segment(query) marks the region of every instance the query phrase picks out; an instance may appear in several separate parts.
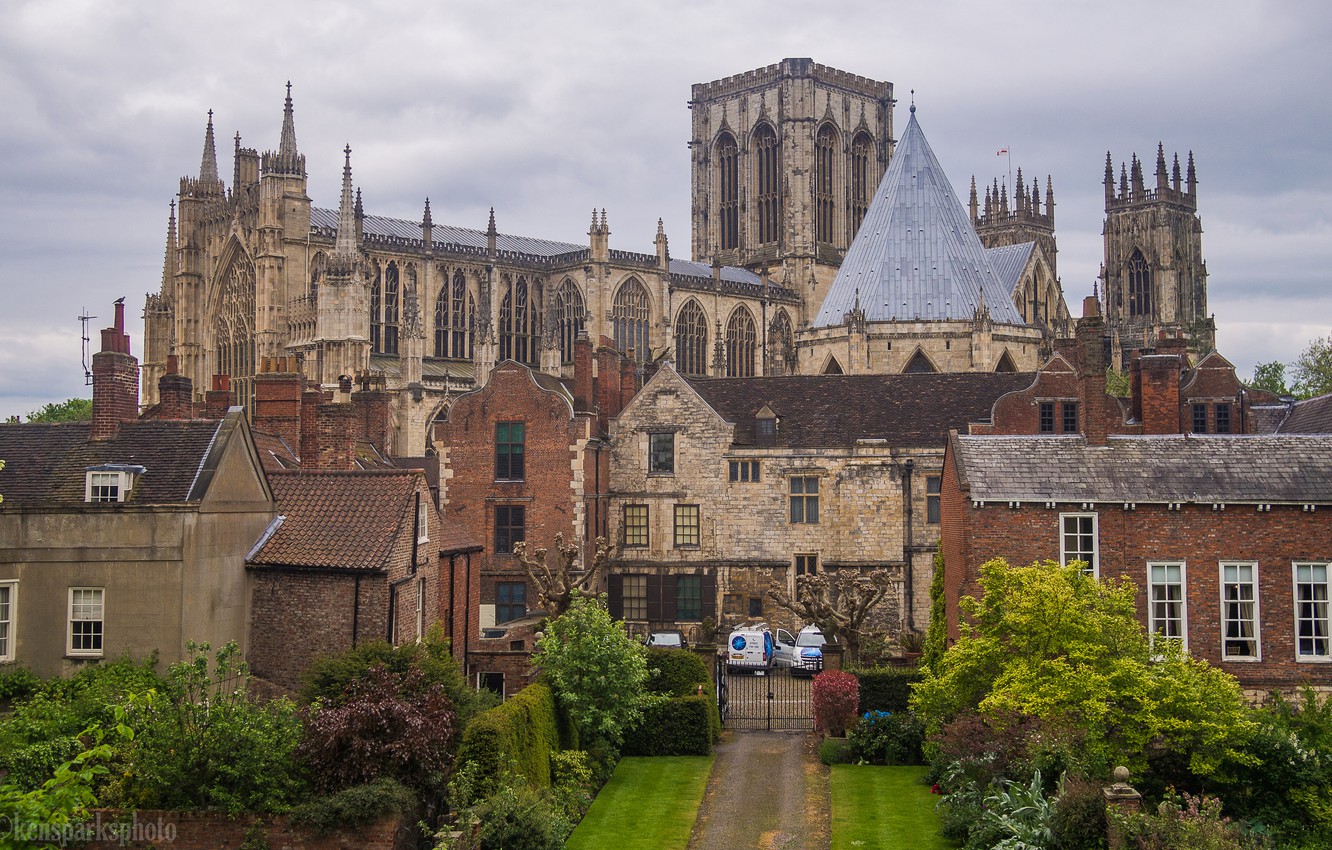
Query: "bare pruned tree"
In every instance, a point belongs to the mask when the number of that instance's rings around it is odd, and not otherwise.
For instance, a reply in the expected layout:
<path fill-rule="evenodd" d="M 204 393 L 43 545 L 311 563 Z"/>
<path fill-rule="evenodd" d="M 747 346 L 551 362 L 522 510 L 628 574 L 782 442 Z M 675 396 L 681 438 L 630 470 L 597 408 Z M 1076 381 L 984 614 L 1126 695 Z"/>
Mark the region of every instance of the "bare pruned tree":
<path fill-rule="evenodd" d="M 539 605 L 552 618 L 560 616 L 570 607 L 575 592 L 581 595 L 595 595 L 597 590 L 597 577 L 610 555 L 610 547 L 605 537 L 596 537 L 594 555 L 589 566 L 580 569 L 581 544 L 575 543 L 565 544 L 563 534 L 558 532 L 555 536 L 556 562 L 553 567 L 547 563 L 548 548 L 541 547 L 529 551 L 526 542 L 516 542 L 513 554 L 522 564 L 529 579 L 536 587 Z"/>
<path fill-rule="evenodd" d="M 782 590 L 769 590 L 768 595 L 778 606 L 816 624 L 828 640 L 837 639 L 845 645 L 848 663 L 859 661 L 861 643 L 866 636 L 865 623 L 869 614 L 892 590 L 896 584 L 892 571 L 881 569 L 864 571 L 846 569 L 797 577 L 794 597 Z"/>

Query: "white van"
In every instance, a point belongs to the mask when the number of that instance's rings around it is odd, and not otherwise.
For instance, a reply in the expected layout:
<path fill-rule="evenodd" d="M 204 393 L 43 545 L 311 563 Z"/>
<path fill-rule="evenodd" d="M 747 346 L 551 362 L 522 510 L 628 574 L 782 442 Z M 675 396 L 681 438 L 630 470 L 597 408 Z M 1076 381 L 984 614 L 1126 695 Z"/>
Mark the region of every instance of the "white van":
<path fill-rule="evenodd" d="M 727 645 L 727 665 L 729 670 L 765 670 L 775 667 L 792 667 L 796 657 L 796 639 L 789 631 L 780 628 L 773 632 L 764 623 L 739 628 L 731 632 Z"/>

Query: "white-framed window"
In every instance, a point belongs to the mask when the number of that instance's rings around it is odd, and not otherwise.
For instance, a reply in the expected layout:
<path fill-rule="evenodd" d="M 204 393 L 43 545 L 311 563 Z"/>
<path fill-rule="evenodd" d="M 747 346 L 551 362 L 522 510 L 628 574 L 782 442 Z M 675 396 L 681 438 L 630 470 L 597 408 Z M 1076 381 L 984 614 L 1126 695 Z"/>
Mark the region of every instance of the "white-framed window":
<path fill-rule="evenodd" d="M 104 603 L 104 588 L 96 587 L 70 587 L 69 591 L 68 606 L 67 654 L 71 656 L 99 657 L 103 655 Z"/>
<path fill-rule="evenodd" d="M 1318 660 L 1332 660 L 1332 646 L 1329 642 L 1329 586 L 1328 577 L 1329 565 L 1325 562 L 1295 562 L 1294 567 L 1295 595 L 1296 640 L 1297 660 L 1303 661 Z"/>
<path fill-rule="evenodd" d="M 418 544 L 428 542 L 429 538 L 429 527 L 428 523 L 429 511 L 429 498 L 418 493 L 417 512 L 417 530 L 418 528 L 417 540 Z"/>
<path fill-rule="evenodd" d="M 415 627 L 416 639 L 419 643 L 423 638 L 425 629 L 425 605 L 426 583 L 424 578 L 417 578 L 416 583 L 416 614 Z"/>
<path fill-rule="evenodd" d="M 1257 564 L 1250 562 L 1224 563 L 1220 564 L 1222 618 L 1222 659 L 1229 661 L 1261 661 L 1261 645 L 1257 572 Z"/>
<path fill-rule="evenodd" d="M 1185 566 L 1183 562 L 1148 563 L 1149 591 L 1149 632 L 1153 638 L 1158 636 L 1179 641 L 1187 649 L 1187 628 L 1186 603 L 1184 590 Z"/>
<path fill-rule="evenodd" d="M 1085 564 L 1084 571 L 1094 576 L 1099 576 L 1098 515 L 1094 513 L 1065 513 L 1060 515 L 1060 563 L 1066 565 L 1074 561 L 1080 561 Z"/>
<path fill-rule="evenodd" d="M 17 595 L 17 581 L 0 582 L 0 662 L 11 662 L 15 659 Z"/>
<path fill-rule="evenodd" d="M 104 503 L 124 502 L 129 491 L 133 488 L 136 476 L 146 472 L 145 468 L 137 465 L 117 464 L 105 464 L 86 468 L 85 487 L 85 502 Z"/>

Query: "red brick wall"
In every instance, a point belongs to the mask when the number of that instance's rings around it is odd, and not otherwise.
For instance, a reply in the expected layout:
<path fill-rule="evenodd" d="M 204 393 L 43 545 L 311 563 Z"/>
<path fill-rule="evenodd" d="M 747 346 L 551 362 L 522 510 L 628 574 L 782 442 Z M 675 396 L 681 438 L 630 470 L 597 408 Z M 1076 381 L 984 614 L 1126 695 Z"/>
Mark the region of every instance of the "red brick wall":
<path fill-rule="evenodd" d="M 1298 506 L 1272 505 L 1270 512 L 1259 512 L 1253 505 L 1231 505 L 1221 512 L 1206 505 L 1184 505 L 1180 511 L 1167 510 L 1164 505 L 1137 505 L 1133 511 L 1118 505 L 1096 505 L 1101 577 L 1126 577 L 1137 585 L 1139 619 L 1147 621 L 1147 561 L 1184 561 L 1189 652 L 1235 675 L 1245 686 L 1254 688 L 1289 687 L 1307 681 L 1322 685 L 1332 684 L 1332 664 L 1295 661 L 1293 560 L 1332 560 L 1332 524 L 1322 512 L 1306 513 Z M 1064 512 L 1083 512 L 1080 505 L 1062 504 L 1053 509 L 1027 504 L 1015 510 L 1002 503 L 974 509 L 966 500 L 957 501 L 956 486 L 946 469 L 944 487 L 945 555 L 952 627 L 958 593 L 976 595 L 976 567 L 994 557 L 1003 557 L 1015 565 L 1059 557 L 1058 516 Z M 1221 661 L 1221 596 L 1219 563 L 1223 561 L 1255 561 L 1258 565 L 1261 662 Z"/>
<path fill-rule="evenodd" d="M 576 519 L 580 497 L 573 492 L 574 465 L 584 463 L 575 444 L 591 435 L 588 416 L 573 416 L 565 396 L 536 386 L 527 368 L 510 361 L 497 366 L 484 389 L 460 397 L 449 410 L 448 419 L 437 426 L 436 442 L 446 448 L 447 472 L 442 460 L 443 521 L 460 520 L 478 536 L 485 550 L 474 557 L 481 580 L 481 604 L 494 603 L 493 587 L 497 580 L 524 580 L 524 570 L 511 554 L 494 552 L 496 505 L 522 505 L 525 509 L 525 538 L 529 546 L 553 548 L 555 534 L 562 531 L 566 541 L 581 540 L 584 529 Z M 495 423 L 519 421 L 525 424 L 524 451 L 525 481 L 495 481 Z M 535 608 L 535 591 L 528 587 L 528 608 Z"/>
<path fill-rule="evenodd" d="M 443 554 L 439 560 L 440 603 L 441 619 L 445 635 L 452 641 L 452 654 L 461 664 L 465 664 L 469 653 L 474 647 L 478 638 L 479 610 L 481 595 L 481 584 L 478 567 L 480 558 L 477 552 Z"/>
<path fill-rule="evenodd" d="M 301 398 L 305 378 L 299 373 L 282 371 L 262 373 L 255 376 L 255 407 L 254 424 L 255 430 L 279 436 L 290 446 L 299 446 L 301 431 Z M 286 366 L 284 357 L 275 365 Z"/>
<path fill-rule="evenodd" d="M 94 812 L 87 829 L 95 838 L 83 846 L 91 848 L 171 848 L 175 850 L 230 850 L 241 847 L 251 829 L 265 839 L 268 846 L 288 850 L 344 850 L 351 847 L 360 850 L 394 850 L 400 829 L 412 829 L 411 821 L 395 816 L 358 829 L 340 829 L 323 836 L 289 825 L 287 816 L 255 815 L 248 814 L 232 817 L 223 814 L 148 810 L 138 810 L 127 824 L 115 824 L 118 814 L 113 812 Z"/>
<path fill-rule="evenodd" d="M 975 582 L 975 568 L 978 564 L 970 555 L 969 508 L 967 495 L 960 490 L 959 477 L 955 462 L 954 449 L 951 441 L 946 448 L 941 485 L 940 509 L 941 529 L 941 546 L 944 558 L 947 634 L 950 642 L 958 638 L 958 601 L 963 593 L 975 592 L 963 590 Z"/>
<path fill-rule="evenodd" d="M 248 659 L 254 675 L 294 690 L 300 689 L 302 674 L 318 656 L 345 650 L 360 642 L 386 639 L 388 590 L 385 574 L 368 572 L 360 577 L 358 606 L 356 576 L 352 574 L 258 568 L 251 572 L 251 627 Z"/>

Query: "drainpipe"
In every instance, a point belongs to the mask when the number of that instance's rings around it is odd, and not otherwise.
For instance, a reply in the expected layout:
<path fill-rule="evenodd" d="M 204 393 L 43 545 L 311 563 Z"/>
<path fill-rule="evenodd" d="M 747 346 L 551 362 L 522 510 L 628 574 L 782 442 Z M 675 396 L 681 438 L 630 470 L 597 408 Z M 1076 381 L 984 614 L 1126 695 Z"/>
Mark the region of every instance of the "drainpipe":
<path fill-rule="evenodd" d="M 359 617 L 359 593 L 361 582 L 361 575 L 357 574 L 354 578 L 354 594 L 353 609 L 352 632 L 352 648 L 356 648 L 357 644 Z"/>
<path fill-rule="evenodd" d="M 913 501 L 912 478 L 914 467 L 914 460 L 908 457 L 903 464 L 903 482 L 905 511 L 904 515 L 905 529 L 904 539 L 905 543 L 904 553 L 905 569 L 904 573 L 905 589 L 905 623 L 908 631 L 914 631 L 913 556 Z"/>

